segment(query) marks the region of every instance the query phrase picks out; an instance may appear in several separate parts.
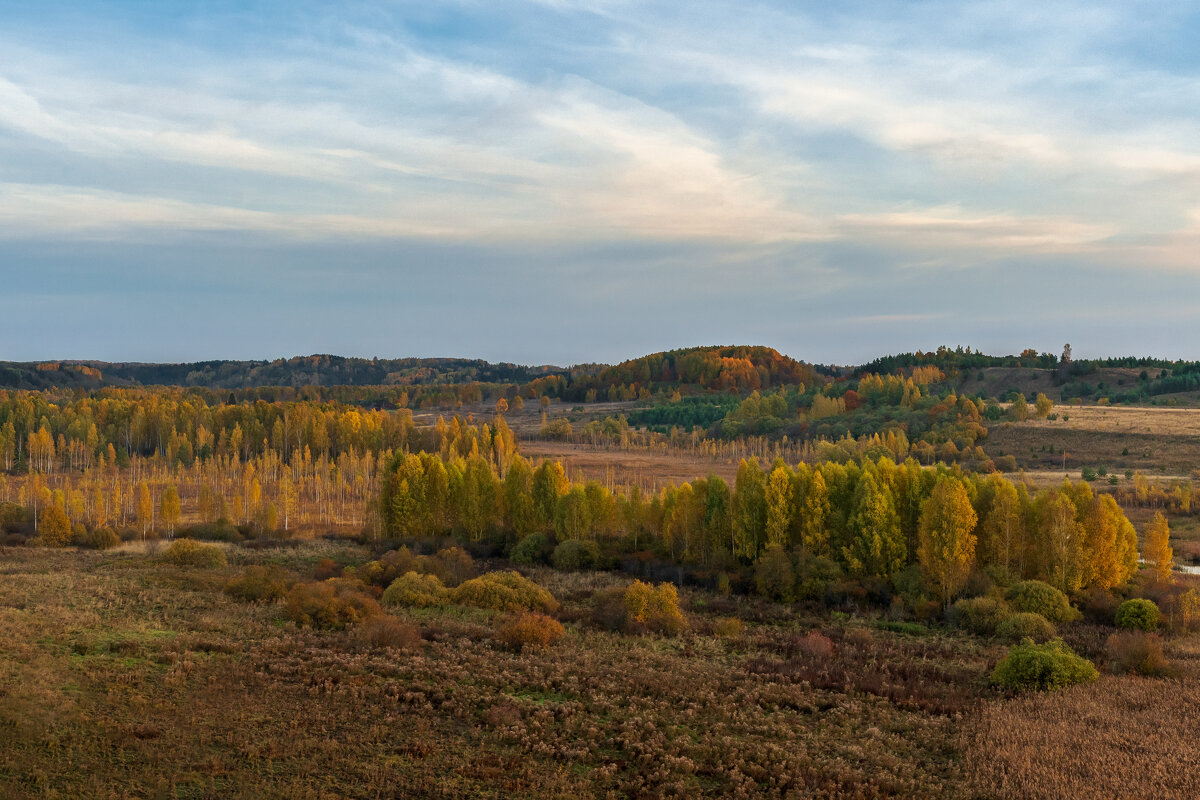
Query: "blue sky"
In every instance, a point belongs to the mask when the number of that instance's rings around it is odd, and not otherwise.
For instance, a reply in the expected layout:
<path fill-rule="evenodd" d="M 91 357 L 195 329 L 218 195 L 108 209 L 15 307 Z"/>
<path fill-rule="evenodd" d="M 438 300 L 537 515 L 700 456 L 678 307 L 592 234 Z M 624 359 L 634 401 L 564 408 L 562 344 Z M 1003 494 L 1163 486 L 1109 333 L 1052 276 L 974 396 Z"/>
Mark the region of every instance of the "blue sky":
<path fill-rule="evenodd" d="M 1192 3 L 813 3 L 491 2 L 404 3 L 226 2 L 0 2 L 0 274 L 4 282 L 0 359 L 174 360 L 275 357 L 320 352 L 367 356 L 467 356 L 527 363 L 613 361 L 665 348 L 714 343 L 765 343 L 804 360 L 848 364 L 902 350 L 961 344 L 999 353 L 1073 345 L 1077 355 L 1149 354 L 1200 359 L 1200 20 Z"/>

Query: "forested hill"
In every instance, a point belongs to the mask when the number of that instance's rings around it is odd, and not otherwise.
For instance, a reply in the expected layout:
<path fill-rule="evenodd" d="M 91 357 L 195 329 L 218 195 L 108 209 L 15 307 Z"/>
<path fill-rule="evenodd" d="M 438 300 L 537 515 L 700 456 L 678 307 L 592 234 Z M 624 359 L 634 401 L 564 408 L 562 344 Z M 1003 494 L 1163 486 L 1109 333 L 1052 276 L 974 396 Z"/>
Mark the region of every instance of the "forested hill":
<path fill-rule="evenodd" d="M 109 386 L 173 386 L 218 389 L 249 389 L 262 387 L 361 386 L 427 387 L 487 384 L 520 388 L 520 393 L 532 396 L 543 394 L 574 400 L 629 400 L 662 391 L 707 392 L 745 392 L 782 386 L 821 385 L 827 381 L 816 369 L 767 347 L 732 346 L 692 348 L 660 352 L 613 365 L 587 364 L 568 367 L 495 364 L 480 360 L 440 358 L 368 359 L 318 355 L 268 361 L 210 361 L 174 364 L 112 363 L 94 361 L 0 362 L 0 389 L 93 389 Z"/>
<path fill-rule="evenodd" d="M 665 351 L 630 360 L 601 370 L 596 375 L 575 375 L 565 395 L 573 399 L 621 399 L 636 397 L 642 390 L 655 391 L 662 389 L 688 388 L 704 391 L 729 391 L 746 392 L 784 386 L 821 385 L 827 382 L 814 366 L 796 360 L 768 347 L 758 346 L 714 346 Z"/>
<path fill-rule="evenodd" d="M 92 361 L 31 362 L 0 362 L 0 387 L 13 389 L 78 388 L 92 389 L 107 386 L 157 385 L 229 389 L 280 386 L 394 385 L 401 386 L 464 384 L 476 382 L 524 384 L 547 376 L 568 374 L 568 370 L 552 366 L 530 367 L 504 363 L 494 364 L 481 360 L 441 358 L 369 359 L 321 355 L 266 361 L 244 361 L 222 360 L 185 363 L 112 363 Z"/>

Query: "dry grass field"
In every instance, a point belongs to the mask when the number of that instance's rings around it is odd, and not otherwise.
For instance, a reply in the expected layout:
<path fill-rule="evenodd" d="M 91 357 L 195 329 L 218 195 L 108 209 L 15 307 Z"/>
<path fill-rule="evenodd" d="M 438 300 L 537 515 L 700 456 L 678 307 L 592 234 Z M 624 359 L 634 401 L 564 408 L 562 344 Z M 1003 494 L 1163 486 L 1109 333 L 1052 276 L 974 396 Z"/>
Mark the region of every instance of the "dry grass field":
<path fill-rule="evenodd" d="M 1200 409 L 1180 408 L 1093 406 L 1055 406 L 1056 419 L 1032 419 L 1022 422 L 995 423 L 991 425 L 985 447 L 990 455 L 1012 454 L 1026 468 L 1053 471 L 1062 469 L 1064 449 L 1067 454 L 1067 470 L 1077 475 L 1081 467 L 1105 465 L 1110 471 L 1139 470 L 1151 475 L 1189 475 L 1200 466 Z"/>
<path fill-rule="evenodd" d="M 1107 676 L 1098 685 L 1030 699 L 1010 699 L 988 687 L 987 676 L 1004 646 L 950 630 L 912 626 L 896 633 L 872 617 L 811 615 L 797 607 L 684 590 L 691 631 L 675 639 L 600 631 L 587 622 L 590 596 L 622 577 L 537 570 L 532 575 L 560 599 L 567 635 L 550 649 L 515 653 L 497 642 L 498 614 L 456 607 L 397 613 L 419 630 L 419 639 L 374 645 L 355 630 L 320 632 L 295 627 L 278 604 L 245 604 L 224 595 L 222 585 L 248 563 L 274 563 L 305 579 L 322 557 L 360 563 L 371 555 L 355 545 L 306 543 L 279 551 L 227 546 L 228 568 L 175 567 L 135 545 L 108 552 L 6 548 L 0 554 L 0 749 L 0 795 L 7 798 L 814 797 L 822 798 L 1195 797 L 1196 734 L 1189 710 L 1200 696 L 1188 640 L 1170 640 L 1170 654 L 1184 667 L 1176 681 Z M 745 627 L 713 634 L 717 619 L 740 618 Z"/>

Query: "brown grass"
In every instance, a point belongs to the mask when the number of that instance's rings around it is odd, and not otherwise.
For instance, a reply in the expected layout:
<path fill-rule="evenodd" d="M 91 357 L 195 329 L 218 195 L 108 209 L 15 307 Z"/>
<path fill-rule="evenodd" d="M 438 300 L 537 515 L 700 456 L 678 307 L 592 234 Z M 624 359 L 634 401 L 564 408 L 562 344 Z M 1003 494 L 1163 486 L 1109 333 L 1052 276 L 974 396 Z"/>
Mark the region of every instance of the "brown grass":
<path fill-rule="evenodd" d="M 1000 798 L 1097 800 L 1115 798 L 1192 799 L 1200 796 L 1200 772 L 1194 768 L 1200 756 L 1200 720 L 1193 711 L 1200 700 L 1200 687 L 1195 683 L 1132 677 L 1104 676 L 1095 684 L 986 704 L 971 735 L 967 758 L 976 790 Z"/>

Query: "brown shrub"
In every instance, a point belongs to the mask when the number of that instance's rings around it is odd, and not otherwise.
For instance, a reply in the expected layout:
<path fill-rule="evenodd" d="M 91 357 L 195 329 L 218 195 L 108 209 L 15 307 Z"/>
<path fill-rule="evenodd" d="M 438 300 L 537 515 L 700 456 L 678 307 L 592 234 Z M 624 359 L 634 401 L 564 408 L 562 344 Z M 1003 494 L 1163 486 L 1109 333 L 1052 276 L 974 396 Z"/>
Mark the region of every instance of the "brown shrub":
<path fill-rule="evenodd" d="M 1138 631 L 1129 631 L 1110 635 L 1106 644 L 1109 671 L 1115 674 L 1133 673 L 1148 676 L 1161 676 L 1167 674 L 1169 670 L 1168 662 L 1163 653 L 1162 644 L 1159 636 Z"/>
<path fill-rule="evenodd" d="M 224 591 L 231 596 L 248 602 L 270 602 L 283 597 L 287 590 L 288 578 L 287 573 L 275 564 L 267 566 L 247 566 L 240 576 L 229 579 L 224 586 Z"/>
<path fill-rule="evenodd" d="M 357 630 L 358 638 L 370 646 L 405 650 L 414 649 L 420 645 L 422 640 L 419 628 L 389 615 L 383 615 L 367 619 Z"/>
<path fill-rule="evenodd" d="M 505 622 L 498 631 L 499 639 L 508 647 L 518 651 L 526 647 L 545 648 L 557 642 L 564 634 L 564 627 L 556 620 L 538 612 L 526 612 Z"/>
<path fill-rule="evenodd" d="M 803 636 L 794 639 L 794 646 L 796 650 L 813 657 L 824 659 L 832 657 L 834 650 L 832 639 L 813 629 Z"/>
<path fill-rule="evenodd" d="M 368 594 L 363 584 L 356 580 L 332 579 L 321 583 L 300 583 L 293 586 L 286 598 L 286 607 L 289 617 L 302 627 L 339 630 L 383 613 L 376 600 Z"/>
<path fill-rule="evenodd" d="M 343 567 L 332 559 L 327 557 L 321 560 L 317 565 L 315 569 L 315 578 L 320 581 L 342 576 Z"/>

